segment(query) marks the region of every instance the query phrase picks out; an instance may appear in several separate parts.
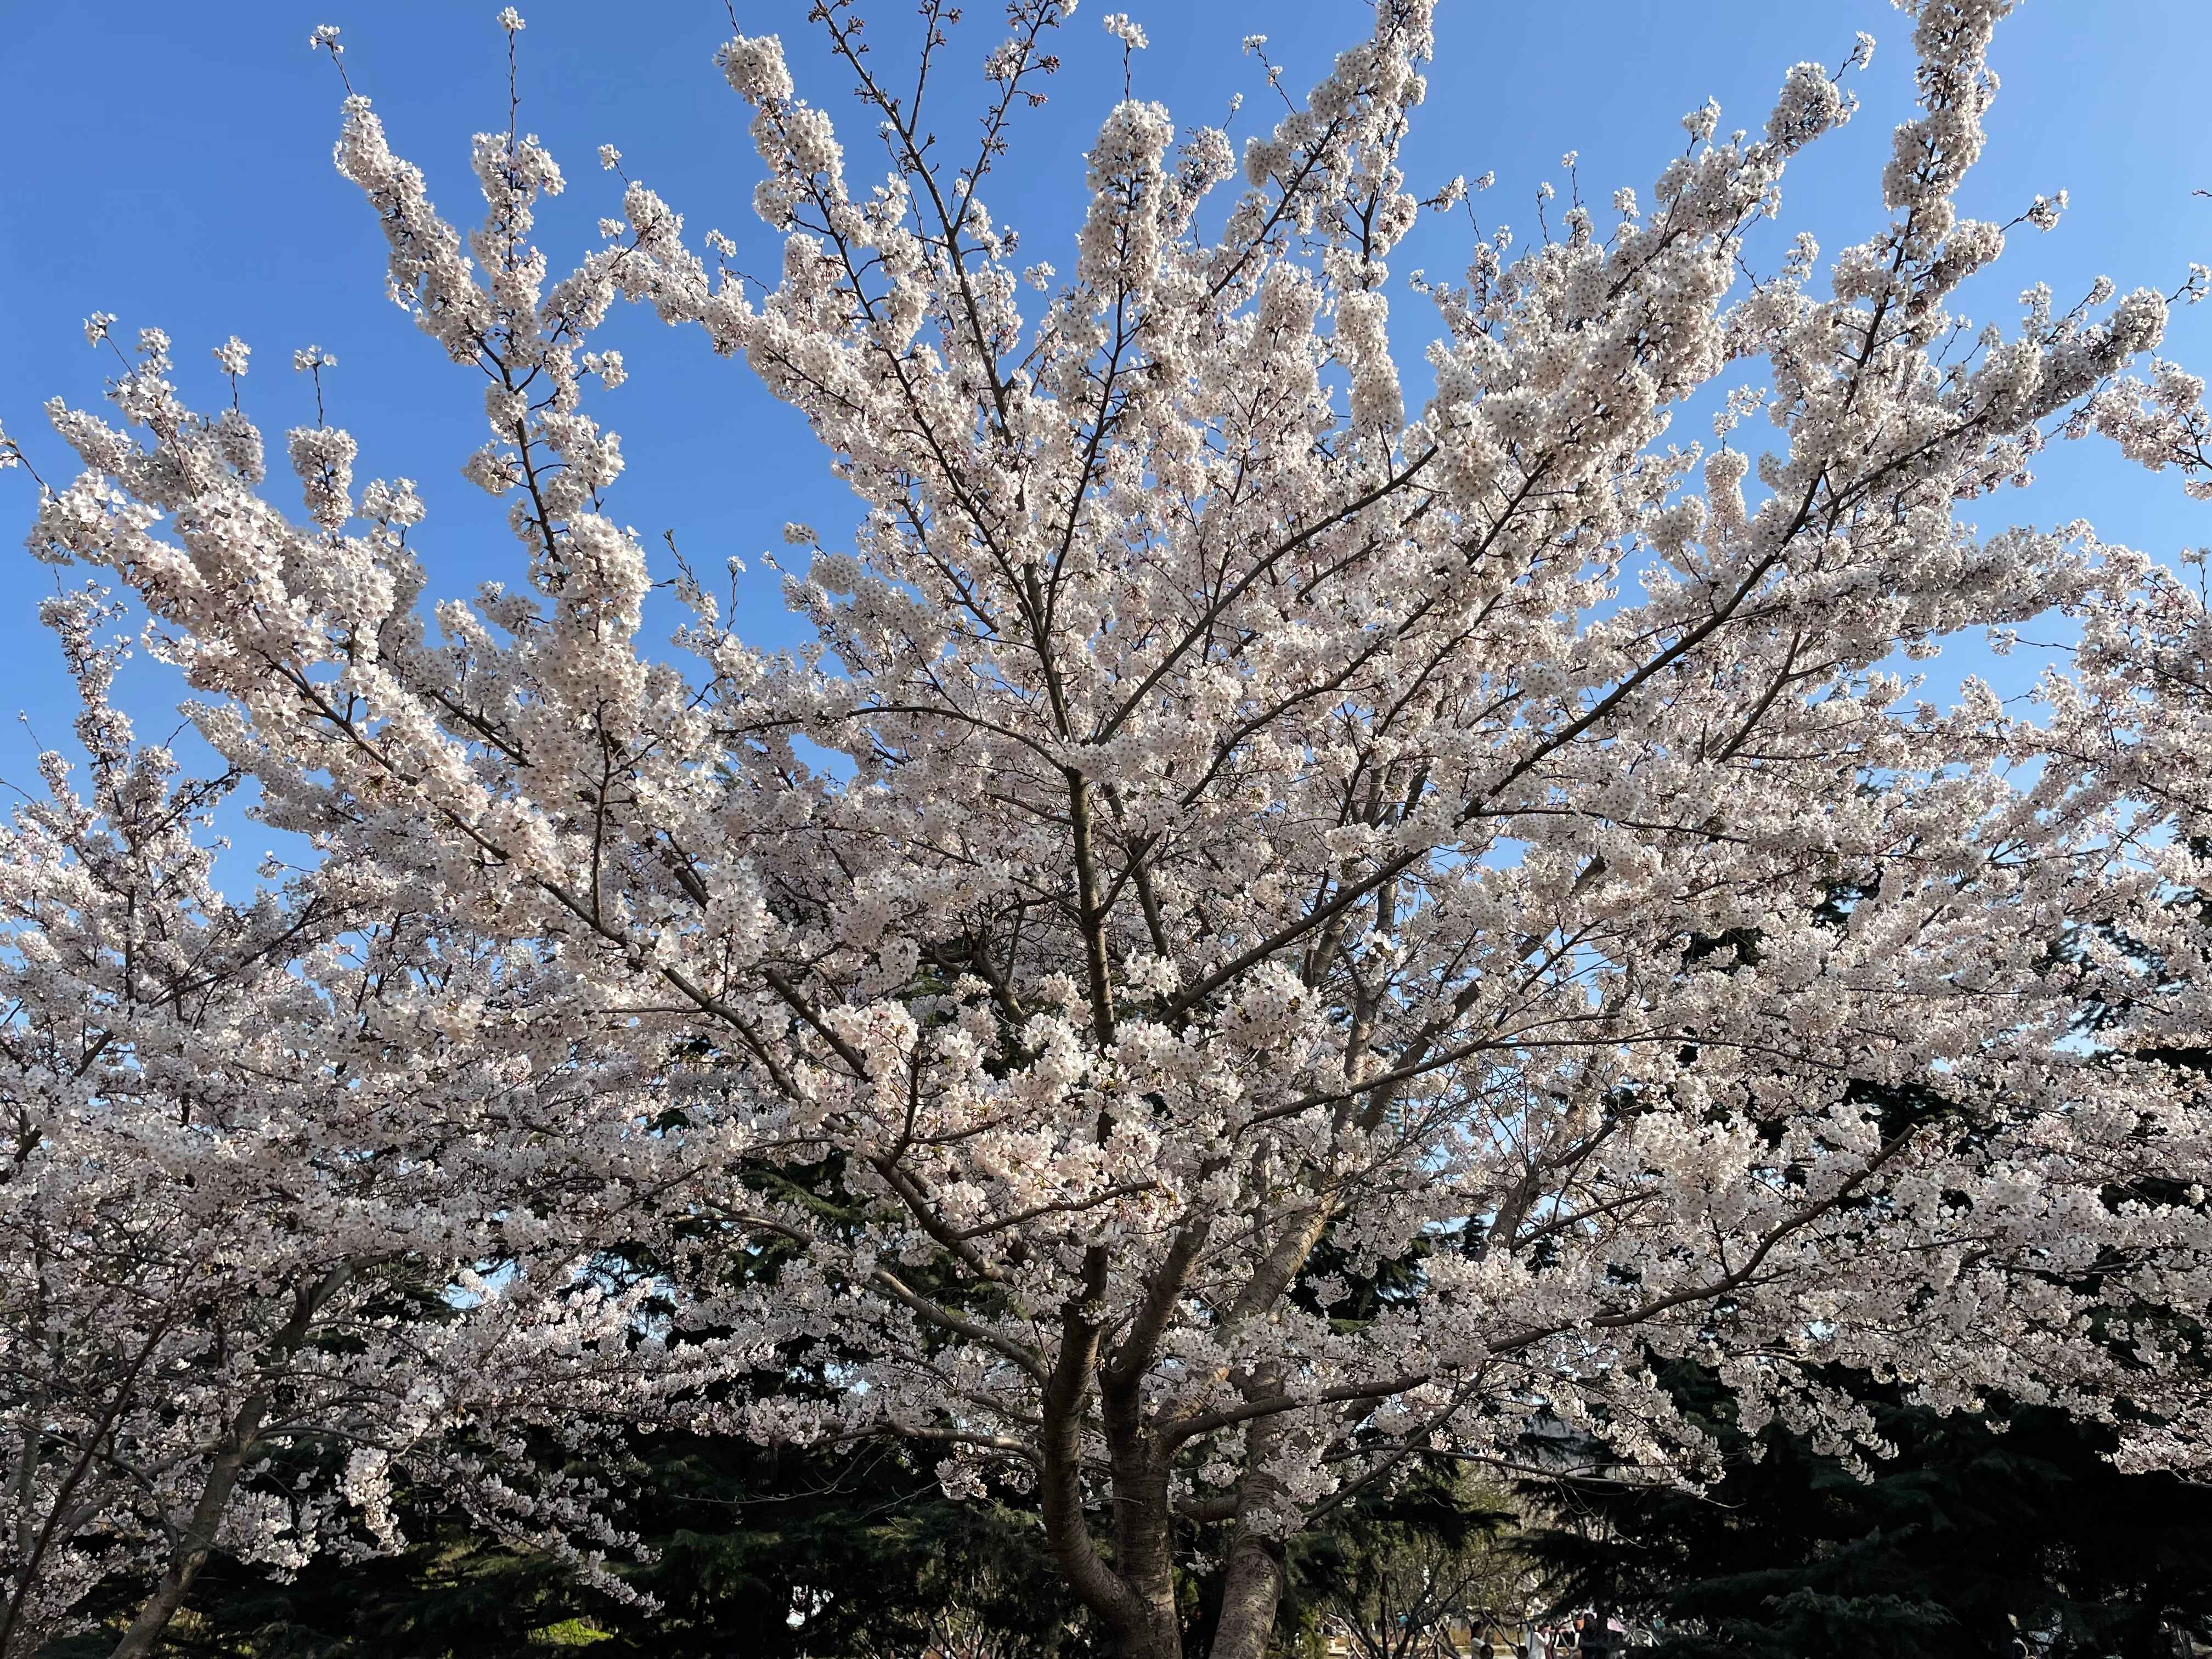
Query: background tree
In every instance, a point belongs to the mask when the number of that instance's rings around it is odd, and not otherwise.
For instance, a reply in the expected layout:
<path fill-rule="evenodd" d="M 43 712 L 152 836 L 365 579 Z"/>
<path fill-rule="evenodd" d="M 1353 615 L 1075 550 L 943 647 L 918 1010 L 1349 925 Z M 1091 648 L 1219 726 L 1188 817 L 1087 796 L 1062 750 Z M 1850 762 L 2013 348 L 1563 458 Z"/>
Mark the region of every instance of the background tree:
<path fill-rule="evenodd" d="M 641 1540 L 635 1559 L 611 1562 L 634 1597 L 612 1595 L 551 1556 L 487 1534 L 453 1511 L 435 1486 L 400 1484 L 394 1500 L 410 1548 L 364 1560 L 321 1556 L 280 1583 L 248 1564 L 219 1559 L 202 1577 L 161 1652 L 184 1659 L 371 1659 L 381 1654 L 522 1659 L 573 1644 L 608 1659 L 630 1655 L 715 1659 L 737 1652 L 774 1659 L 908 1659 L 950 1639 L 949 1653 L 995 1659 L 1087 1659 L 1082 1611 L 1055 1589 L 1049 1558 L 1033 1518 L 945 1499 L 927 1462 L 917 1468 L 892 1443 L 812 1453 L 656 1435 L 634 1443 L 635 1459 L 593 1460 L 592 1473 L 622 1489 L 623 1521 Z"/>
<path fill-rule="evenodd" d="M 626 1378 L 635 1310 L 572 1272 L 634 1193 L 602 1161 L 623 1125 L 595 1123 L 574 1089 L 592 1056 L 545 1026 L 545 976 L 527 952 L 455 936 L 436 902 L 367 866 L 334 860 L 234 902 L 215 888 L 206 815 L 239 779 L 184 775 L 167 747 L 139 742 L 108 695 L 122 649 L 100 637 L 116 615 L 94 592 L 45 606 L 82 696 L 76 735 L 90 761 L 81 790 L 58 753 L 43 759 L 47 795 L 27 800 L 0 836 L 0 1094 L 9 1149 L 0 1178 L 0 1430 L 6 1440 L 0 1655 L 28 1655 L 76 1621 L 81 1600 L 107 1583 L 132 1609 L 101 1650 L 147 1654 L 213 1556 L 289 1571 L 319 1550 L 398 1547 L 389 1504 L 392 1469 L 410 1463 L 479 1524 L 585 1569 L 621 1535 L 599 1515 L 594 1489 L 544 1468 L 516 1438 L 532 1422 L 574 1439 L 618 1426 L 574 1419 L 610 1367 Z M 623 1155 L 624 1174 L 649 1188 L 649 1158 Z"/>
<path fill-rule="evenodd" d="M 1493 1629 L 1518 1630 L 1537 1584 L 1534 1564 L 1519 1546 L 1519 1513 L 1509 1497 L 1466 1479 L 1431 1474 L 1382 1504 L 1355 1511 L 1306 1542 L 1293 1558 L 1292 1584 L 1319 1617 L 1340 1633 L 1357 1659 L 1427 1659 L 1457 1655 L 1462 1632 L 1486 1638 Z"/>
<path fill-rule="evenodd" d="M 1668 1377 L 1688 1412 L 1709 1425 L 1724 1444 L 1725 1474 L 1703 1493 L 1588 1477 L 1544 1486 L 1559 1523 L 1531 1531 L 1527 1547 L 1549 1568 L 1548 1593 L 1563 1603 L 1606 1602 L 1657 1631 L 1662 1655 L 1881 1655 L 1898 1659 L 2006 1653 L 2016 1635 L 2054 1634 L 2053 1656 L 2167 1655 L 2169 1621 L 2206 1628 L 2212 1600 L 2201 1565 L 2212 1547 L 2212 1490 L 2164 1473 L 2125 1474 L 2109 1462 L 2114 1437 L 2045 1407 L 2001 1406 L 1985 1415 L 1943 1415 L 1902 1403 L 1894 1387 L 1844 1379 L 1872 1413 L 1891 1450 L 1858 1467 L 1776 1424 L 1750 1437 L 1734 1429 L 1727 1395 L 1693 1367 L 1673 1367 Z"/>

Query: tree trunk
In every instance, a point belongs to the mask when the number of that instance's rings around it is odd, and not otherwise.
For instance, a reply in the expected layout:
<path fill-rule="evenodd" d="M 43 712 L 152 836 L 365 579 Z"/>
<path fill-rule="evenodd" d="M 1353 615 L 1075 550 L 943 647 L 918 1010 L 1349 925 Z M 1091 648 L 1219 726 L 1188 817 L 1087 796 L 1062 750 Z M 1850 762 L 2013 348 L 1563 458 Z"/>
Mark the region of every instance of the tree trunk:
<path fill-rule="evenodd" d="M 112 1656 L 112 1659 L 146 1659 L 182 1604 L 185 1594 L 212 1552 L 222 1516 L 256 1443 L 267 1407 L 258 1397 L 243 1408 L 210 1466 L 205 1485 L 183 1533 L 176 1540 L 167 1570 Z"/>
<path fill-rule="evenodd" d="M 222 1520 L 237 1482 L 266 1424 L 274 1402 L 268 1392 L 258 1392 L 246 1401 L 211 1465 L 200 1499 L 173 1549 L 168 1568 L 112 1655 L 111 1659 L 144 1659 L 181 1605 L 185 1595 L 213 1550 Z M 360 1267 L 351 1259 L 330 1267 L 313 1284 L 294 1289 L 291 1316 L 272 1336 L 269 1351 L 276 1356 L 289 1353 L 306 1340 L 322 1306 L 353 1279 Z"/>
<path fill-rule="evenodd" d="M 1121 1638 L 1126 1659 L 1181 1659 L 1182 1645 L 1174 1577 L 1175 1526 L 1167 1455 L 1156 1433 L 1144 1422 L 1139 1389 L 1134 1380 L 1109 1376 L 1101 1389 L 1102 1416 L 1110 1456 L 1116 1574 L 1133 1593 L 1139 1615 Z"/>
<path fill-rule="evenodd" d="M 1156 1431 L 1145 1423 L 1136 1381 L 1107 1370 L 1095 1374 L 1096 1333 L 1073 1307 L 1065 1310 L 1062 1347 L 1045 1394 L 1039 1498 L 1048 1540 L 1065 1582 L 1110 1632 L 1120 1659 L 1182 1659 L 1174 1574 L 1175 1528 L 1167 1452 Z M 1101 1556 L 1084 1508 L 1080 1449 L 1087 1410 L 1094 1385 L 1109 1451 L 1113 1545 L 1111 1565 Z"/>
<path fill-rule="evenodd" d="M 1271 1637 L 1285 1581 L 1281 1545 L 1278 1540 L 1240 1528 L 1229 1556 L 1218 1627 L 1211 1651 L 1212 1659 L 1262 1659 Z"/>
<path fill-rule="evenodd" d="M 14 1587 L 0 1620 L 0 1659 L 14 1653 L 24 1612 L 28 1605 L 47 1551 L 58 1542 L 73 1538 L 79 1525 L 89 1521 L 96 1504 L 73 1515 L 70 1510 L 77 1486 L 91 1468 L 100 1449 L 130 1399 L 131 1387 L 165 1332 L 158 1323 L 113 1390 L 93 1433 L 86 1438 L 76 1463 L 50 1504 L 45 1522 L 27 1547 L 19 1545 Z M 35 1480 L 38 1442 L 27 1432 L 21 1502 L 27 1516 L 28 1492 Z"/>
<path fill-rule="evenodd" d="M 1164 1598 L 1146 1602 L 1141 1624 L 1121 1633 L 1120 1645 L 1121 1659 L 1182 1659 L 1181 1630 L 1171 1593 Z"/>
<path fill-rule="evenodd" d="M 1261 1520 L 1277 1493 L 1277 1485 L 1267 1467 L 1287 1429 L 1287 1419 L 1280 1415 L 1255 1419 L 1246 1431 L 1246 1466 L 1238 1492 L 1239 1520 L 1228 1556 L 1220 1615 L 1211 1659 L 1262 1659 L 1272 1633 L 1285 1581 L 1282 1544 Z M 1249 1394 L 1272 1394 L 1279 1385 L 1280 1368 L 1270 1365 L 1260 1368 Z"/>

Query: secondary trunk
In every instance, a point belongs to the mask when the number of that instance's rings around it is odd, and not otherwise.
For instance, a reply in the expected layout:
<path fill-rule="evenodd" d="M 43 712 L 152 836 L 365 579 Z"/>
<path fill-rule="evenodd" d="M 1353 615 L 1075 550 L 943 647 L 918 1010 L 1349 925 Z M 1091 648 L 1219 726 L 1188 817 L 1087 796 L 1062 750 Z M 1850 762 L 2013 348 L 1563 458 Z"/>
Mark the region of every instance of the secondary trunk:
<path fill-rule="evenodd" d="M 1069 1584 L 1111 1632 L 1120 1659 L 1182 1659 L 1175 1572 L 1177 1523 L 1171 1499 L 1170 1449 L 1157 1428 L 1144 1420 L 1137 1382 L 1109 1373 L 1100 1378 L 1098 1422 L 1107 1443 L 1113 1538 L 1112 1563 L 1102 1560 L 1084 1514 L 1074 1454 L 1084 1407 L 1066 1396 L 1048 1395 L 1043 1504 L 1048 1536 Z M 1267 1467 L 1286 1429 L 1285 1419 L 1271 1417 L 1257 1420 L 1246 1430 L 1247 1474 L 1237 1492 L 1238 1519 L 1228 1557 L 1221 1613 L 1210 1650 L 1213 1659 L 1264 1659 L 1285 1582 L 1282 1546 L 1265 1522 L 1279 1494 Z"/>
<path fill-rule="evenodd" d="M 1100 1419 L 1108 1445 L 1113 1544 L 1111 1564 L 1101 1556 L 1084 1507 L 1081 1445 L 1094 1380 L 1088 1364 L 1096 1355 L 1095 1344 L 1071 1317 L 1068 1341 L 1046 1395 L 1040 1498 L 1049 1542 L 1066 1583 L 1112 1634 L 1120 1659 L 1182 1659 L 1174 1574 L 1175 1519 L 1170 1500 L 1168 1457 L 1158 1435 L 1143 1422 L 1136 1383 L 1107 1379 L 1099 1396 Z"/>
<path fill-rule="evenodd" d="M 179 1535 L 166 1571 L 113 1652 L 112 1659 L 143 1659 L 152 1653 L 164 1630 L 182 1605 L 184 1597 L 213 1550 L 222 1519 L 258 1436 L 267 1410 L 264 1402 L 257 1397 L 241 1411 L 210 1466 L 206 1483 L 184 1530 Z"/>
<path fill-rule="evenodd" d="M 1255 1419 L 1245 1430 L 1245 1472 L 1237 1491 L 1238 1516 L 1227 1560 L 1220 1616 L 1211 1652 L 1212 1659 L 1261 1659 L 1270 1638 L 1285 1581 L 1282 1543 L 1265 1522 L 1280 1495 L 1279 1485 L 1269 1468 L 1288 1430 L 1288 1419 L 1279 1415 Z M 1279 1367 L 1262 1366 L 1255 1376 L 1254 1393 L 1272 1394 L 1281 1385 Z"/>
<path fill-rule="evenodd" d="M 1210 1659 L 1261 1659 L 1272 1634 L 1285 1579 L 1280 1541 L 1256 1534 L 1246 1534 L 1242 1528 L 1230 1553 L 1218 1626 Z"/>

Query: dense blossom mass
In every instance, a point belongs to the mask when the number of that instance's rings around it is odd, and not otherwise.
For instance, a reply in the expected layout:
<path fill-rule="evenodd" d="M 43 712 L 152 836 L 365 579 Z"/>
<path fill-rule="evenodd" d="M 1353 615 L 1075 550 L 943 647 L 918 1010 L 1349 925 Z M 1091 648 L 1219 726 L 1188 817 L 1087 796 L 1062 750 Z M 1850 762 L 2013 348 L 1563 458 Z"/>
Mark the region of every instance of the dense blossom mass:
<path fill-rule="evenodd" d="M 1431 56 L 1433 0 L 1377 0 L 1372 33 L 1243 148 L 1131 93 L 1099 125 L 1070 274 L 1026 264 L 981 192 L 1049 73 L 1073 0 L 1012 0 L 973 154 L 951 156 L 922 113 L 963 36 L 929 0 L 920 74 L 885 80 L 848 3 L 815 10 L 866 112 L 865 155 L 798 88 L 775 38 L 735 38 L 717 64 L 750 116 L 781 270 L 761 289 L 636 181 L 599 248 L 557 280 L 529 237 L 559 167 L 514 128 L 475 141 L 486 217 L 465 236 L 439 215 L 364 96 L 349 95 L 336 159 L 389 239 L 391 294 L 483 387 L 489 435 L 462 470 L 509 507 L 520 579 L 468 599 L 432 593 L 413 486 L 356 481 L 355 441 L 323 422 L 285 439 L 304 513 L 281 507 L 243 408 L 188 410 L 152 333 L 113 384 L 119 422 L 52 406 L 83 471 L 41 495 L 33 551 L 103 572 L 143 609 L 226 776 L 185 785 L 106 706 L 100 599 L 51 608 L 84 690 L 94 788 L 26 808 L 9 841 L 7 1348 L 14 1618 L 48 1629 L 121 1542 L 168 1587 L 216 1538 L 265 1559 L 378 1531 L 390 1459 L 447 1458 L 483 1513 L 582 1553 L 619 1541 L 583 1487 L 523 1484 L 521 1428 L 585 1388 L 609 1419 L 806 1441 L 893 1435 L 932 1448 L 945 1489 L 1032 1504 L 1070 1585 L 1133 1656 L 1179 1653 L 1174 1565 L 1194 1537 L 1223 1564 L 1220 1659 L 1256 1659 L 1274 1617 L 1285 1539 L 1432 1453 L 1510 1462 L 1540 1420 L 1693 1476 L 1709 1449 L 1654 1378 L 1666 1359 L 1712 1366 L 1743 1413 L 1880 1454 L 1865 1408 L 1822 1378 L 1848 1365 L 1953 1409 L 2000 1394 L 2113 1422 L 2140 1464 L 2205 1460 L 2199 1320 L 2212 1299 L 2212 1113 L 2189 1056 L 2209 1041 L 2207 624 L 2200 592 L 2087 530 L 1979 523 L 2052 438 L 2099 434 L 2207 492 L 2203 382 L 2154 359 L 2175 293 L 2027 294 L 2015 324 L 1974 329 L 1956 291 L 2063 204 L 2039 198 L 2005 227 L 1960 216 L 2006 0 L 1909 0 L 1919 112 L 1895 130 L 1875 234 L 1824 260 L 1808 235 L 1755 276 L 1746 248 L 1798 153 L 1853 117 L 1844 73 L 1796 64 L 1755 134 L 1693 111 L 1687 148 L 1604 214 L 1577 199 L 1539 242 L 1479 239 L 1459 282 L 1394 274 L 1389 259 L 1427 204 L 1399 155 Z M 641 637 L 648 552 L 608 507 L 623 452 L 585 408 L 624 368 L 590 339 L 618 298 L 703 335 L 805 416 L 862 510 L 849 544 L 789 527 L 812 562 L 786 589 L 818 642 L 791 657 L 748 647 L 708 578 L 678 562 L 676 650 Z M 1950 710 L 1916 704 L 1899 662 L 2057 611 L 2080 622 L 2080 650 L 2026 708 L 1972 680 Z M 250 780 L 262 818 L 318 855 L 246 902 L 218 893 L 192 826 L 210 789 Z M 1721 408 L 1710 447 L 1672 426 L 1702 392 Z M 1103 19 L 1134 87 L 1144 28 Z"/>
<path fill-rule="evenodd" d="M 108 696 L 121 651 L 100 637 L 118 610 L 79 592 L 42 607 L 80 690 L 83 787 L 58 754 L 43 759 L 47 795 L 20 808 L 0 867 L 11 945 L 4 1048 L 10 1165 L 0 1194 L 0 1294 L 6 1310 L 0 1413 L 9 1442 L 9 1577 L 0 1652 L 37 1652 L 95 1583 L 136 1571 L 155 1587 L 119 1651 L 148 1652 L 211 1552 L 289 1571 L 319 1548 L 396 1544 L 388 1488 L 395 1462 L 435 1474 L 486 1526 L 594 1570 L 591 1552 L 618 1541 L 594 1487 L 538 1470 L 524 1442 L 534 1426 L 573 1437 L 579 1405 L 628 1388 L 623 1347 L 638 1300 L 574 1284 L 569 1264 L 607 1232 L 618 1125 L 594 1137 L 586 1108 L 603 1050 L 580 1044 L 532 951 L 454 933 L 388 869 L 331 863 L 232 903 L 213 884 L 205 816 L 240 780 L 185 776 L 167 748 L 140 742 Z M 331 1479 L 299 1481 L 310 1448 Z"/>

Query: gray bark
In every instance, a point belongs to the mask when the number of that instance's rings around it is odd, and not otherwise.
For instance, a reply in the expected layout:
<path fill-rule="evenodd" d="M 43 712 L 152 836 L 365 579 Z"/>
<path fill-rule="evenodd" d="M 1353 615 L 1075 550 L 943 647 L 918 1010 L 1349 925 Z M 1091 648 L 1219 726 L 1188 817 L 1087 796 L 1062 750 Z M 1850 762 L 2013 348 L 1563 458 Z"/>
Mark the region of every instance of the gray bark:
<path fill-rule="evenodd" d="M 214 1458 L 200 1496 L 185 1526 L 173 1545 L 168 1566 L 114 1651 L 112 1659 L 143 1659 L 149 1655 L 213 1550 L 223 1514 L 256 1443 L 266 1411 L 265 1402 L 258 1397 L 248 1402 Z"/>

